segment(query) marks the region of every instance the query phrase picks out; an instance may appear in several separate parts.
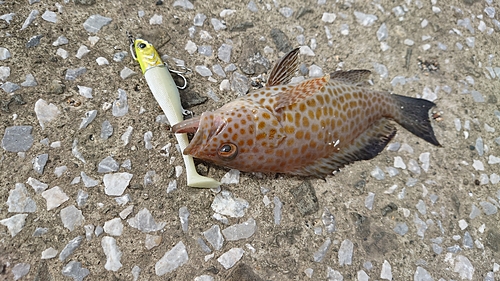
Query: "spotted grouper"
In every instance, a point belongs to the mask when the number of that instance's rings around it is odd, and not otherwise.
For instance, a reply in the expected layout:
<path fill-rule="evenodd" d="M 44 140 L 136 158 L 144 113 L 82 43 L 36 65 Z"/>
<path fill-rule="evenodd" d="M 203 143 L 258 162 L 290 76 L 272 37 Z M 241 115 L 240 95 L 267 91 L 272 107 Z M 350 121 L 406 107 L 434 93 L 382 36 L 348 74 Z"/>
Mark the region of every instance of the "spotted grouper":
<path fill-rule="evenodd" d="M 363 86 L 371 72 L 366 70 L 337 71 L 331 74 L 290 84 L 291 77 L 297 69 L 298 48 L 282 58 L 271 70 L 266 87 L 257 90 L 226 104 L 213 112 L 206 112 L 197 117 L 183 121 L 173 126 L 174 133 L 195 133 L 192 140 L 182 153 L 223 166 L 248 172 L 281 173 L 304 176 L 324 177 L 355 161 L 372 159 L 380 153 L 397 132 L 393 120 L 415 135 L 434 145 L 439 146 L 429 119 L 429 110 L 436 105 L 430 101 L 372 90 Z"/>

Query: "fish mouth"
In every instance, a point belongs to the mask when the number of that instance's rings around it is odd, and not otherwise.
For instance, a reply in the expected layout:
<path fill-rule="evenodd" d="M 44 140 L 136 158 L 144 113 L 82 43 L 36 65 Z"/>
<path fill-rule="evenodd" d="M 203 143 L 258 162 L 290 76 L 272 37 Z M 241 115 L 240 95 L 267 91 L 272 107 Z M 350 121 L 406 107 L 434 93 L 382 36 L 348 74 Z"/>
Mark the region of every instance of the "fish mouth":
<path fill-rule="evenodd" d="M 182 121 L 172 126 L 172 131 L 177 134 L 186 133 L 196 133 L 199 127 L 200 123 L 200 117 L 194 117 L 187 120 Z"/>

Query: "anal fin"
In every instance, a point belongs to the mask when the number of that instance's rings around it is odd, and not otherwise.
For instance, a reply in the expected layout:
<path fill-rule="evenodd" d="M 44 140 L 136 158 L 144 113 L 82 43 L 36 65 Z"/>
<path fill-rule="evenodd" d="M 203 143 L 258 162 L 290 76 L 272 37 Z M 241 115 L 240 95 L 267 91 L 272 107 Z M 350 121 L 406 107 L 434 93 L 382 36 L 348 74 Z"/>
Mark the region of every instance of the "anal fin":
<path fill-rule="evenodd" d="M 376 122 L 368 129 L 359 136 L 350 144 L 344 147 L 345 146 L 340 145 L 340 150 L 332 153 L 332 154 L 317 160 L 312 164 L 292 172 L 290 174 L 305 176 L 313 176 L 323 178 L 345 166 L 356 161 L 372 159 L 382 152 L 387 145 L 389 143 L 396 133 L 396 129 L 389 119 L 383 118 Z"/>

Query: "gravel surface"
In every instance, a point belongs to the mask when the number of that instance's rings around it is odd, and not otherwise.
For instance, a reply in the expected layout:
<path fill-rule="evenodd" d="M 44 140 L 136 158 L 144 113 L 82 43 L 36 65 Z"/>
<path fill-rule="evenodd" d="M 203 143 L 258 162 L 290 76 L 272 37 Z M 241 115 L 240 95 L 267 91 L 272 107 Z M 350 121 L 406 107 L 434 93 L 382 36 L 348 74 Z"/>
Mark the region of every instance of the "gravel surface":
<path fill-rule="evenodd" d="M 0 2 L 0 280 L 473 280 L 500 280 L 500 231 L 498 209 L 500 205 L 500 43 L 499 4 L 493 0 L 372 1 L 290 0 L 201 1 L 175 0 L 159 1 L 27 0 Z M 436 102 L 433 125 L 442 147 L 433 147 L 401 128 L 389 146 L 375 159 L 355 163 L 323 180 L 287 176 L 244 173 L 197 161 L 198 172 L 222 181 L 220 188 L 209 190 L 186 187 L 184 164 L 168 122 L 154 99 L 129 48 L 128 34 L 151 41 L 172 69 L 189 68 L 188 87 L 180 92 L 183 106 L 197 115 L 217 108 L 265 82 L 271 66 L 288 51 L 300 46 L 300 67 L 292 82 L 342 69 L 370 69 L 374 88 Z"/>

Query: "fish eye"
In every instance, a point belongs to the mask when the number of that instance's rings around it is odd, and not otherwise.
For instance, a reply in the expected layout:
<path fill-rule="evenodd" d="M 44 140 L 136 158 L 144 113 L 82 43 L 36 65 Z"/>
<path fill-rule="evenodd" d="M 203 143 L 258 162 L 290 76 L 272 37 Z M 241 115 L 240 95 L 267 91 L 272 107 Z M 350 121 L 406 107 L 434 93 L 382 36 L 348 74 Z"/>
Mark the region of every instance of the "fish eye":
<path fill-rule="evenodd" d="M 142 49 L 146 48 L 146 44 L 145 43 L 141 43 L 137 46 L 141 49 Z"/>
<path fill-rule="evenodd" d="M 236 145 L 232 143 L 225 143 L 221 145 L 218 150 L 218 156 L 223 160 L 230 160 L 234 159 L 237 155 L 238 153 L 238 149 Z"/>

